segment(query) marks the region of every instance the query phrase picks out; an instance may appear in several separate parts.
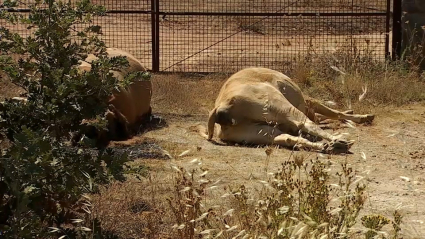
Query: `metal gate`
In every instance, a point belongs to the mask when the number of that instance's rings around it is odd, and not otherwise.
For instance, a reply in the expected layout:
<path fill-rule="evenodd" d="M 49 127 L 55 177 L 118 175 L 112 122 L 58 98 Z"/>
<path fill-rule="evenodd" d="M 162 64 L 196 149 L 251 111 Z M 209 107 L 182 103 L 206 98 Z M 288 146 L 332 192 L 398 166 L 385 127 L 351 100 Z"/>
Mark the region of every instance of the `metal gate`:
<path fill-rule="evenodd" d="M 289 70 L 307 55 L 340 54 L 369 55 L 378 60 L 385 60 L 397 46 L 400 41 L 401 0 L 225 0 L 210 0 L 206 1 L 182 0 L 93 0 L 97 4 L 105 5 L 108 10 L 107 16 L 97 18 L 95 24 L 102 26 L 104 40 L 108 46 L 124 49 L 133 54 L 154 72 L 232 72 L 248 66 L 261 66 L 283 71 Z M 18 31 L 25 33 L 26 29 L 16 26 Z"/>
<path fill-rule="evenodd" d="M 390 54 L 391 6 L 391 0 L 377 0 L 373 1 L 357 0 L 243 0 L 194 1 L 188 0 L 173 1 L 152 1 L 156 21 L 154 35 L 157 43 L 154 53 L 153 69 L 157 71 L 202 72 L 212 72 L 235 71 L 247 66 L 261 66 L 283 71 L 287 70 L 308 54 L 332 54 L 336 53 L 362 55 L 372 55 L 376 59 L 384 59 Z"/>

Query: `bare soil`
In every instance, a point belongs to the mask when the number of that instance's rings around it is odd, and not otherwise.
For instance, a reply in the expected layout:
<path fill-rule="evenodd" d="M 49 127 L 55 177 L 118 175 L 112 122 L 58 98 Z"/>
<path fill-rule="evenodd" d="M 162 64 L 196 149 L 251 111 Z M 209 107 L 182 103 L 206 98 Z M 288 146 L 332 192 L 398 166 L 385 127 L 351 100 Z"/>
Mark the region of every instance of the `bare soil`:
<path fill-rule="evenodd" d="M 294 152 L 286 148 L 275 149 L 267 160 L 264 148 L 223 145 L 208 142 L 193 131 L 193 126 L 206 123 L 208 111 L 212 108 L 215 99 L 226 75 L 217 75 L 206 77 L 188 75 L 181 77 L 170 75 L 155 75 L 153 79 L 154 89 L 152 104 L 154 113 L 164 118 L 168 125 L 160 129 L 149 131 L 124 142 L 115 143 L 136 146 L 141 142 L 148 141 L 155 142 L 171 155 L 172 159 L 166 160 L 153 158 L 136 160 L 136 164 L 145 164 L 150 167 L 151 179 L 149 190 L 137 181 L 131 180 L 123 184 L 111 186 L 103 195 L 103 204 L 94 202 L 104 222 L 109 222 L 110 227 L 116 229 L 130 222 L 128 215 L 133 215 L 132 222 L 136 223 L 145 217 L 129 213 L 130 209 L 123 206 L 129 195 L 133 195 L 132 202 L 145 198 L 159 207 L 165 205 L 163 198 L 169 195 L 172 185 L 171 166 L 176 165 L 190 169 L 200 166 L 190 162 L 198 158 L 204 168 L 209 168 L 209 179 L 222 179 L 222 186 L 227 184 L 236 185 L 244 184 L 251 188 L 262 187 L 258 180 L 266 180 L 269 172 L 275 172 L 283 161 L 288 160 L 295 154 L 303 154 L 307 157 L 318 157 L 323 160 L 331 160 L 334 166 L 346 159 L 359 175 L 363 175 L 368 185 L 369 200 L 364 213 L 379 213 L 390 217 L 394 208 L 401 203 L 403 207 L 406 238 L 425 238 L 425 117 L 425 103 L 399 107 L 374 108 L 371 113 L 375 113 L 377 117 L 372 125 L 353 128 L 327 129 L 331 131 L 348 132 L 356 141 L 349 155 L 322 155 L 310 152 Z M 242 27 L 250 26 L 240 34 L 170 69 L 200 71 L 222 69 L 224 65 L 231 71 L 244 66 L 262 66 L 277 69 L 283 68 L 296 54 L 308 52 L 312 43 L 316 51 L 333 51 L 342 47 L 353 39 L 364 49 L 369 47 L 374 51 L 383 52 L 385 35 L 374 26 L 383 19 L 371 19 L 365 22 L 359 22 L 358 26 L 373 25 L 371 29 L 362 34 L 358 32 L 352 39 L 350 32 L 343 32 L 339 35 L 327 35 L 313 36 L 327 30 L 331 34 L 341 31 L 348 19 L 325 23 L 321 21 L 314 25 L 311 19 L 306 19 L 301 26 L 294 20 L 294 26 L 282 24 L 276 35 L 267 34 L 274 30 L 263 25 L 250 27 L 253 19 L 233 22 L 203 18 L 199 21 L 185 17 L 167 17 L 161 21 L 161 69 L 165 69 L 188 56 L 226 37 Z M 149 15 L 126 14 L 105 17 L 102 23 L 107 44 L 129 51 L 150 68 L 151 62 L 151 33 Z M 18 95 L 20 91 L 5 80 L 0 80 L 0 100 Z M 123 4 L 120 9 L 150 10 L 146 0 L 141 6 L 138 1 L 128 1 L 129 6 Z M 170 227 L 169 217 L 164 217 L 164 227 Z M 371 8 L 368 1 L 362 1 L 363 8 Z M 138 231 L 128 230 L 129 234 L 140 235 Z M 186 150 L 191 150 L 185 156 L 177 156 Z M 152 184 L 156 188 L 155 195 L 151 193 Z M 332 166 L 331 174 L 339 167 Z M 304 0 L 305 3 L 318 2 Z M 138 225 L 133 228 L 144 228 Z M 193 8 L 199 10 L 199 5 Z M 221 8 L 215 11 L 225 11 Z"/>
<path fill-rule="evenodd" d="M 148 139 L 156 142 L 173 157 L 169 160 L 146 160 L 140 161 L 150 166 L 152 171 L 156 176 L 158 184 L 172 186 L 171 179 L 172 165 L 182 166 L 188 169 L 200 166 L 193 163 L 194 158 L 202 162 L 202 167 L 209 169 L 209 176 L 213 181 L 221 179 L 223 185 L 244 185 L 253 188 L 262 186 L 259 180 L 266 180 L 269 172 L 276 172 L 282 162 L 290 159 L 292 154 L 302 154 L 308 158 L 317 157 L 322 160 L 332 162 L 331 174 L 335 173 L 338 168 L 338 162 L 347 161 L 354 169 L 358 175 L 364 176 L 368 187 L 368 201 L 364 213 L 376 213 L 385 215 L 390 217 L 397 205 L 401 204 L 403 208 L 406 238 L 424 238 L 425 232 L 425 134 L 425 104 L 414 104 L 402 107 L 374 108 L 371 113 L 377 114 L 373 124 L 368 126 L 359 125 L 355 128 L 334 127 L 328 131 L 347 132 L 356 142 L 351 150 L 352 154 L 342 155 L 323 155 L 312 152 L 296 151 L 286 148 L 274 149 L 270 159 L 266 157 L 265 148 L 215 144 L 207 141 L 193 131 L 194 126 L 201 124 L 206 125 L 207 113 L 213 104 L 218 90 L 224 78 L 220 75 L 215 79 L 202 80 L 189 78 L 177 80 L 171 76 L 155 76 L 154 80 L 155 92 L 153 102 L 153 111 L 165 119 L 169 126 L 137 136 L 130 140 L 133 144 Z M 172 87 L 183 95 L 174 96 L 165 93 Z M 178 156 L 183 152 L 188 150 L 184 156 Z"/>
<path fill-rule="evenodd" d="M 114 142 L 113 145 L 130 145 L 134 151 L 141 142 L 153 142 L 159 145 L 172 159 L 142 157 L 134 163 L 149 166 L 152 177 L 147 182 L 129 181 L 123 184 L 115 185 L 104 191 L 105 196 L 95 202 L 99 215 L 111 229 L 119 230 L 121 224 L 123 229 L 131 235 L 139 233 L 133 230 L 126 230 L 129 226 L 128 215 L 139 218 L 144 216 L 130 212 L 130 207 L 125 206 L 140 203 L 141 197 L 157 208 L 163 208 L 168 216 L 159 216 L 163 224 L 157 225 L 159 231 L 167 231 L 172 224 L 170 213 L 166 211 L 165 198 L 169 196 L 173 186 L 172 175 L 172 166 L 176 165 L 189 169 L 201 167 L 209 169 L 209 178 L 214 181 L 221 179 L 221 186 L 230 185 L 237 186 L 243 184 L 254 191 L 263 185 L 258 180 L 267 180 L 269 172 L 276 172 L 282 162 L 289 159 L 295 154 L 302 154 L 308 158 L 317 157 L 322 160 L 332 162 L 331 175 L 338 169 L 338 162 L 347 161 L 360 176 L 364 176 L 368 187 L 368 201 L 364 213 L 377 213 L 391 217 L 394 208 L 401 203 L 405 217 L 403 227 L 407 238 L 425 238 L 425 155 L 425 103 L 420 103 L 399 107 L 373 108 L 371 112 L 377 115 L 373 125 L 342 128 L 338 123 L 328 131 L 347 132 L 356 142 L 348 155 L 323 155 L 312 152 L 296 151 L 286 148 L 274 149 L 270 157 L 266 157 L 265 148 L 219 144 L 214 144 L 205 140 L 194 130 L 194 126 L 201 124 L 206 125 L 208 111 L 213 107 L 214 101 L 222 84 L 227 76 L 222 74 L 208 76 L 190 75 L 154 75 L 153 80 L 154 92 L 152 101 L 153 112 L 166 120 L 167 126 L 140 134 L 127 141 Z M 16 96 L 20 90 L 2 79 L 0 90 L 0 98 Z M 209 197 L 216 198 L 221 195 L 219 191 Z M 135 222 L 133 229 L 143 227 Z M 183 151 L 187 151 L 184 156 L 179 156 Z M 193 163 L 193 159 L 198 159 L 197 164 Z"/>

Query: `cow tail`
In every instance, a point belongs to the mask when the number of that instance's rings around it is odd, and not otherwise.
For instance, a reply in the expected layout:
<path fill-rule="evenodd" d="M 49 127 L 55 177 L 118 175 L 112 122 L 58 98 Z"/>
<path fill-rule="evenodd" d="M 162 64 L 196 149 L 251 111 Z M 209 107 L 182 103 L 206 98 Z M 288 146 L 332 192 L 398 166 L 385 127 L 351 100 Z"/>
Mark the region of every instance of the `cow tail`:
<path fill-rule="evenodd" d="M 208 140 L 211 140 L 213 138 L 214 132 L 215 123 L 216 115 L 217 108 L 215 108 L 209 113 L 208 126 L 208 130 L 207 128 L 208 132 L 207 132 L 208 134 Z"/>

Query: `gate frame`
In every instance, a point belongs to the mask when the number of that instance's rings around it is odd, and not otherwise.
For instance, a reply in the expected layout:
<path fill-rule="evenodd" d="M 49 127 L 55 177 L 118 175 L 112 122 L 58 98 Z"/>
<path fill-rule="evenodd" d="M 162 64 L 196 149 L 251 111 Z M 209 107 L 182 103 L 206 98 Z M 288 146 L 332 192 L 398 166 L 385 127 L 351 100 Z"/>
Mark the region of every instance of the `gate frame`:
<path fill-rule="evenodd" d="M 326 16 L 386 16 L 385 25 L 385 38 L 384 55 L 386 59 L 397 60 L 400 55 L 401 50 L 400 47 L 402 30 L 401 26 L 402 6 L 402 0 L 387 0 L 387 7 L 385 12 L 366 12 L 360 13 L 356 12 L 324 13 L 316 12 L 312 13 L 308 12 L 290 13 L 254 13 L 232 12 L 160 12 L 160 0 L 151 0 L 152 4 L 152 72 L 157 73 L 179 73 L 174 71 L 166 71 L 173 66 L 168 66 L 165 71 L 161 70 L 160 67 L 160 31 L 159 22 L 160 16 L 168 15 L 173 16 L 183 15 L 184 16 L 255 16 L 259 17 L 276 16 Z M 390 52 L 390 33 L 392 29 L 392 44 Z M 393 11 L 391 11 L 391 2 L 393 2 Z M 184 71 L 184 73 L 192 73 L 190 72 Z M 392 19 L 392 28 L 391 27 L 391 17 Z M 199 74 L 203 72 L 195 72 Z"/>
<path fill-rule="evenodd" d="M 165 15 L 204 16 L 257 16 L 261 17 L 272 16 L 323 16 L 386 16 L 385 37 L 385 57 L 394 61 L 399 59 L 401 55 L 402 26 L 401 22 L 402 16 L 402 0 L 387 0 L 387 8 L 385 12 L 359 13 L 355 12 L 329 13 L 322 13 L 318 12 L 310 13 L 284 13 L 257 13 L 227 12 L 160 12 L 160 0 L 151 0 L 151 11 L 131 10 L 116 10 L 112 9 L 107 11 L 106 13 L 113 14 L 124 14 L 128 13 L 141 14 L 151 14 L 151 19 L 152 63 L 150 71 L 156 73 L 162 72 L 167 73 L 174 71 L 161 71 L 160 66 L 160 17 Z M 9 12 L 29 12 L 29 9 L 23 9 L 16 8 L 12 9 L 4 9 Z M 391 29 L 392 31 L 392 38 L 391 53 L 389 43 Z M 391 12 L 391 3 L 393 3 L 393 8 Z M 392 29 L 391 26 L 391 17 L 392 19 Z"/>
<path fill-rule="evenodd" d="M 401 51 L 402 51 L 401 47 L 402 35 L 402 0 L 393 0 L 393 12 L 392 16 L 393 20 L 392 35 L 392 60 L 394 61 L 398 60 L 401 56 Z"/>
<path fill-rule="evenodd" d="M 160 3 L 159 5 L 159 0 L 151 0 L 151 22 L 152 40 L 151 38 L 152 44 L 152 72 L 159 72 L 160 70 L 160 28 L 159 23 L 160 23 L 159 19 L 160 15 L 159 10 Z"/>

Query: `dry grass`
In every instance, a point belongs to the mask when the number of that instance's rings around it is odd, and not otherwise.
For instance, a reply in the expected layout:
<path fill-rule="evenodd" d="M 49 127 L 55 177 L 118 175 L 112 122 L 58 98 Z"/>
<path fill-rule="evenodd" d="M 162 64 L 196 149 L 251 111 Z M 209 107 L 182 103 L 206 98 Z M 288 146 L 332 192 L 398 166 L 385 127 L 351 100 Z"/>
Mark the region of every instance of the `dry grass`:
<path fill-rule="evenodd" d="M 200 75 L 186 74 L 181 75 L 171 74 L 162 74 L 158 75 L 154 75 L 152 79 L 153 85 L 153 93 L 152 106 L 155 112 L 160 112 L 161 114 L 186 115 L 203 115 L 208 114 L 209 110 L 213 108 L 215 99 L 221 87 L 227 76 L 223 74 Z"/>
<path fill-rule="evenodd" d="M 188 212 L 192 216 L 189 221 L 199 219 L 204 213 L 209 212 L 207 221 L 200 220 L 198 227 L 189 228 L 189 235 L 198 236 L 201 231 L 204 235 L 223 232 L 224 238 L 231 238 L 239 233 L 246 233 L 250 228 L 258 235 L 268 233 L 268 220 L 260 219 L 261 225 L 254 224 L 258 219 L 258 203 L 267 199 L 267 195 L 262 188 L 255 189 L 251 188 L 245 198 L 232 195 L 233 200 L 223 200 L 222 195 L 232 189 L 234 193 L 239 193 L 242 189 L 236 185 L 220 185 L 222 189 L 215 191 L 210 191 L 197 202 L 203 205 L 202 209 L 196 212 L 192 211 L 173 213 L 166 199 L 175 196 L 180 191 L 175 188 L 184 189 L 189 182 L 181 183 L 176 182 L 176 175 L 170 175 L 168 169 L 164 169 L 168 163 L 153 162 L 151 175 L 139 181 L 132 179 L 124 183 L 115 183 L 101 190 L 101 195 L 92 195 L 93 215 L 101 219 L 104 230 L 112 232 L 122 238 L 192 238 L 179 232 L 179 224 L 175 228 L 177 214 L 181 216 Z M 336 63 L 330 56 L 321 58 L 316 64 L 300 64 L 295 71 L 290 73 L 308 94 L 324 100 L 332 100 L 338 103 L 339 107 L 348 108 L 347 98 L 351 98 L 352 106 L 355 110 L 365 112 L 380 106 L 396 105 L 398 106 L 425 99 L 423 93 L 425 89 L 424 78 L 418 77 L 417 71 L 411 71 L 399 65 L 360 63 L 348 67 L 351 63 L 340 60 Z M 216 96 L 222 84 L 228 75 L 214 74 L 205 76 L 201 75 L 174 75 L 164 74 L 153 76 L 154 93 L 153 104 L 154 111 L 161 114 L 169 115 L 168 120 L 188 115 L 204 117 L 212 107 Z M 171 142 L 167 143 L 162 142 L 162 146 L 176 158 L 182 151 L 182 146 Z M 307 221 L 289 222 L 291 227 L 287 231 L 295 234 L 308 224 L 315 222 L 308 219 Z M 380 217 L 375 215 L 368 224 L 381 230 Z M 364 100 L 359 103 L 358 98 L 365 83 L 368 83 L 368 92 Z M 344 84 L 341 83 L 340 73 L 330 67 L 337 66 L 345 72 Z M 184 203 L 173 199 L 174 207 L 181 206 L 177 203 Z M 221 216 L 227 212 L 235 217 Z M 263 208 L 268 213 L 274 212 Z M 391 228 L 388 224 L 384 229 Z M 274 231 L 280 231 L 275 226 Z M 192 147 L 189 145 L 184 149 Z M 239 226 L 231 230 L 235 226 Z"/>
<path fill-rule="evenodd" d="M 416 102 L 420 102 L 425 100 L 425 74 L 420 74 L 417 70 L 413 70 L 400 62 L 377 62 L 371 59 L 363 58 L 353 59 L 344 54 L 334 54 L 332 55 L 322 55 L 314 59 L 314 63 L 308 62 L 304 62 L 298 65 L 291 75 L 299 84 L 305 93 L 310 96 L 326 101 L 332 101 L 336 103 L 336 107 L 345 109 L 350 108 L 360 113 L 365 113 L 376 108 L 386 106 L 400 106 Z"/>
<path fill-rule="evenodd" d="M 94 215 L 100 218 L 106 230 L 112 232 L 120 238 L 229 238 L 251 236 L 247 238 L 274 237 L 279 234 L 283 238 L 317 238 L 326 235 L 330 238 L 334 238 L 341 233 L 351 236 L 388 232 L 392 234 L 397 232 L 401 218 L 397 210 L 394 217 L 386 218 L 376 213 L 363 218 L 363 227 L 359 213 L 366 201 L 363 184 L 352 168 L 342 163 L 334 176 L 327 172 L 331 161 L 308 160 L 296 153 L 293 159 L 289 159 L 279 168 L 269 174 L 259 187 L 241 185 L 225 184 L 209 177 L 208 170 L 200 166 L 194 166 L 192 170 L 176 167 L 172 170 L 160 170 L 161 164 L 156 165 L 162 176 L 146 178 L 139 182 L 127 182 L 123 184 L 114 184 L 103 190 L 100 195 L 93 197 Z M 382 227 L 393 220 L 395 221 L 395 226 Z"/>
<path fill-rule="evenodd" d="M 313 63 L 302 62 L 291 72 L 284 72 L 294 79 L 300 86 L 306 95 L 325 101 L 332 101 L 336 103 L 335 109 L 353 109 L 359 113 L 366 113 L 377 108 L 388 106 L 400 106 L 425 100 L 425 74 L 420 75 L 415 71 L 410 70 L 400 63 L 387 63 L 370 61 L 353 63 L 348 61 L 344 62 L 339 56 L 337 61 L 334 55 L 322 56 Z M 200 75 L 190 75 L 162 74 L 153 76 L 154 93 L 152 102 L 155 112 L 180 116 L 187 116 L 206 115 L 213 106 L 221 86 L 229 75 L 222 74 Z M 363 94 L 365 86 L 368 90 L 360 102 L 358 97 Z M 344 75 L 337 71 L 335 67 L 345 73 Z"/>
<path fill-rule="evenodd" d="M 216 236 L 221 233 L 222 238 L 231 238 L 240 233 L 241 237 L 249 232 L 258 236 L 269 234 L 271 225 L 277 234 L 280 230 L 279 223 L 287 223 L 287 235 L 299 233 L 303 227 L 309 234 L 321 231 L 307 225 L 317 225 L 311 217 L 294 222 L 284 221 L 273 217 L 274 210 L 271 204 L 264 203 L 272 199 L 280 205 L 279 198 L 275 199 L 262 188 L 252 188 L 244 195 L 244 186 L 232 184 L 220 184 L 220 190 L 206 190 L 213 185 L 212 181 L 203 181 L 202 177 L 194 179 L 182 169 L 172 176 L 161 168 L 166 164 L 158 163 L 152 172 L 156 173 L 158 169 L 162 172 L 155 178 L 143 179 L 140 183 L 129 182 L 113 185 L 96 198 L 95 204 L 97 208 L 96 215 L 100 217 L 105 224 L 107 229 L 115 232 L 123 238 L 195 238 L 201 236 Z M 337 108 L 352 108 L 359 113 L 363 113 L 386 106 L 401 106 L 425 100 L 425 77 L 416 70 L 398 62 L 389 64 L 362 58 L 351 58 L 342 53 L 338 53 L 331 55 L 322 55 L 298 65 L 297 69 L 287 74 L 293 77 L 307 94 L 325 101 L 330 100 L 337 103 Z M 222 74 L 200 75 L 178 75 L 162 74 L 153 76 L 154 93 L 153 104 L 154 112 L 171 116 L 169 120 L 190 115 L 204 117 L 213 106 L 215 98 L 222 84 L 228 76 Z M 363 218 L 363 224 L 374 230 L 361 229 L 360 215 L 352 226 L 369 238 L 382 230 L 397 232 L 400 216 L 397 211 L 391 219 L 396 221 L 395 226 L 385 225 L 388 221 L 381 216 L 376 214 Z M 182 152 L 182 145 L 171 142 L 162 142 L 163 147 L 175 158 Z M 149 205 L 149 211 L 135 213 L 130 209 L 134 205 Z M 359 103 L 359 98 L 366 84 L 368 91 Z M 230 200 L 220 197 L 227 192 L 234 199 Z M 258 212 L 268 213 L 268 218 L 260 218 Z M 310 187 L 319 186 L 319 182 L 312 182 Z M 360 208 L 360 203 L 350 209 Z M 185 149 L 193 147 L 187 144 Z M 172 198 L 167 205 L 167 198 Z M 311 205 L 313 211 L 318 209 Z M 208 169 L 203 169 L 198 175 Z M 228 215 L 234 215 L 231 219 Z"/>
<path fill-rule="evenodd" d="M 321 99 L 334 101 L 339 107 L 348 108 L 352 108 L 364 113 L 374 108 L 386 106 L 400 106 L 416 102 L 420 102 L 425 100 L 425 73 L 421 68 L 425 62 L 425 35 L 422 36 L 422 40 L 418 40 L 413 30 L 407 40 L 406 48 L 401 57 L 402 60 L 392 61 L 376 61 L 372 56 L 374 50 L 367 45 L 365 53 L 362 46 L 355 45 L 351 48 L 331 51 L 325 54 L 315 54 L 313 50 L 309 51 L 304 59 L 292 73 L 292 77 L 298 82 L 305 92 L 311 96 Z M 367 87 L 367 93 L 363 93 Z M 348 52 L 347 49 L 353 49 Z"/>
<path fill-rule="evenodd" d="M 124 183 L 115 183 L 101 190 L 100 195 L 92 195 L 93 215 L 99 217 L 105 230 L 110 231 L 122 238 L 191 238 L 201 235 L 216 235 L 222 231 L 223 238 L 231 238 L 241 233 L 240 238 L 250 229 L 259 235 L 273 232 L 279 232 L 282 221 L 272 216 L 278 204 L 280 209 L 284 206 L 276 195 L 267 194 L 263 188 L 252 189 L 248 192 L 239 185 L 226 184 L 216 191 L 209 191 L 201 179 L 193 180 L 183 170 L 171 175 L 169 169 L 163 169 L 170 164 L 161 162 L 150 162 L 151 174 L 139 181 L 132 179 Z M 285 72 L 299 84 L 306 94 L 325 101 L 334 101 L 338 108 L 353 108 L 358 114 L 372 111 L 383 106 L 402 106 L 411 103 L 425 100 L 425 76 L 408 68 L 404 64 L 375 62 L 371 59 L 361 58 L 342 52 L 336 52 L 328 55 L 314 56 L 301 63 L 291 72 Z M 168 115 L 167 120 L 188 116 L 197 116 L 204 117 L 212 107 L 221 86 L 228 76 L 223 74 L 195 75 L 158 74 L 153 76 L 153 109 L 156 113 Z M 20 91 L 3 78 L 0 81 L 0 100 L 18 95 Z M 305 226 L 316 222 L 307 218 L 302 219 L 296 222 L 288 222 L 288 233 L 298 233 Z M 171 142 L 162 142 L 162 146 L 175 158 L 181 153 L 181 145 Z M 372 217 L 371 227 L 380 230 L 382 225 L 376 222 L 380 217 Z M 239 28 L 252 27 L 250 21 L 240 21 Z M 256 32 L 264 32 L 263 26 L 254 25 L 255 28 L 245 29 Z M 359 103 L 359 97 L 363 92 L 362 88 L 367 85 L 368 90 L 363 100 Z M 310 186 L 321 186 L 320 182 L 316 180 Z M 190 227 L 191 220 L 196 220 L 196 226 Z M 323 209 L 308 205 L 313 211 Z M 231 199 L 220 197 L 226 192 Z M 261 212 L 271 217 L 259 217 Z M 292 179 L 297 180 L 297 175 L 291 175 Z M 270 206 L 274 199 L 276 204 Z M 174 198 L 167 203 L 169 197 Z M 186 149 L 193 146 L 187 145 Z"/>
<path fill-rule="evenodd" d="M 131 179 L 124 183 L 114 183 L 102 189 L 98 195 L 92 195 L 93 215 L 99 218 L 102 222 L 103 230 L 108 231 L 121 238 L 169 238 L 169 229 L 172 222 L 172 216 L 165 203 L 166 197 L 170 196 L 171 185 L 169 185 L 171 178 L 157 178 L 153 172 L 140 181 Z"/>

